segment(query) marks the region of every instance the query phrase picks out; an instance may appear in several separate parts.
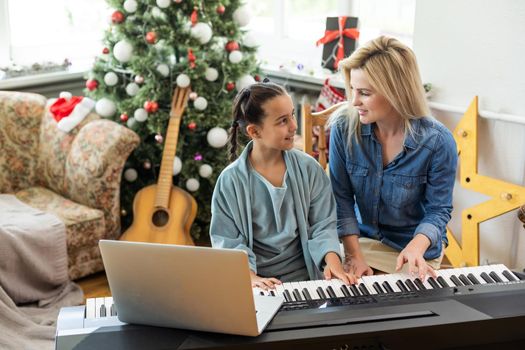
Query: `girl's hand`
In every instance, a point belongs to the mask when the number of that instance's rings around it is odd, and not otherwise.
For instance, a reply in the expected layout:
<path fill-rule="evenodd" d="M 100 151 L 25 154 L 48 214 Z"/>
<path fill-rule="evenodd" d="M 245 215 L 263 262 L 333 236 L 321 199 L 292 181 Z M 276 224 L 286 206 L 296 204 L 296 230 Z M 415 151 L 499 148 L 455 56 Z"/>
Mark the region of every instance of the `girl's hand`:
<path fill-rule="evenodd" d="M 283 283 L 279 280 L 275 278 L 267 278 L 261 277 L 257 275 L 252 271 L 250 271 L 250 275 L 252 288 L 258 287 L 259 288 L 265 290 L 271 289 L 275 289 L 275 285 L 279 285 Z"/>
<path fill-rule="evenodd" d="M 330 252 L 326 254 L 325 259 L 326 265 L 324 269 L 324 275 L 325 279 L 329 280 L 335 277 L 341 280 L 345 284 L 353 284 L 357 283 L 357 278 L 354 274 L 349 272 L 345 272 L 345 271 L 338 255 L 334 252 Z"/>
<path fill-rule="evenodd" d="M 430 245 L 430 242 L 428 238 L 422 234 L 417 234 L 401 252 L 398 256 L 396 264 L 396 271 L 399 271 L 405 263 L 408 263 L 408 270 L 409 274 L 420 277 L 418 278 L 423 281 L 427 274 L 435 278 L 438 277 L 437 276 L 433 268 L 427 264 L 423 256 L 425 252 Z"/>
<path fill-rule="evenodd" d="M 347 254 L 345 255 L 344 268 L 346 272 L 354 274 L 356 278 L 360 278 L 364 275 L 369 276 L 373 275 L 373 271 L 367 264 L 362 256 L 359 256 Z"/>

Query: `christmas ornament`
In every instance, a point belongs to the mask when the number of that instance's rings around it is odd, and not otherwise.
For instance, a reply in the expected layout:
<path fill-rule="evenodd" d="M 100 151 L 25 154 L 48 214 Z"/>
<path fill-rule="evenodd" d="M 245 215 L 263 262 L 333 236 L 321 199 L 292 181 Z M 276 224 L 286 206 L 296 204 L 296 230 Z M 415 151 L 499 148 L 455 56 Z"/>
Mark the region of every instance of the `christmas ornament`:
<path fill-rule="evenodd" d="M 238 91 L 240 91 L 244 88 L 248 87 L 255 83 L 255 79 L 250 75 L 244 75 L 236 81 L 236 87 Z"/>
<path fill-rule="evenodd" d="M 190 17 L 191 24 L 194 25 L 197 23 L 198 19 L 198 7 L 194 7 L 194 9 Z"/>
<path fill-rule="evenodd" d="M 226 51 L 231 52 L 239 49 L 239 45 L 236 41 L 230 40 L 232 41 L 228 41 L 225 46 Z"/>
<path fill-rule="evenodd" d="M 127 62 L 131 59 L 133 51 L 133 49 L 132 44 L 125 40 L 120 40 L 122 41 L 117 42 L 113 48 L 113 54 L 116 59 L 122 63 L 126 63 Z"/>
<path fill-rule="evenodd" d="M 57 128 L 65 133 L 69 132 L 77 126 L 91 111 L 95 105 L 95 102 L 89 98 L 80 96 L 69 96 L 69 98 L 61 97 L 57 99 L 50 105 L 49 110 L 57 123 Z"/>
<path fill-rule="evenodd" d="M 196 65 L 195 64 L 196 58 L 194 54 L 192 49 L 188 49 L 188 61 L 190 64 L 190 68 L 194 69 Z"/>
<path fill-rule="evenodd" d="M 98 81 L 94 79 L 90 79 L 88 80 L 87 80 L 85 85 L 88 90 L 91 91 L 95 90 L 98 86 Z"/>
<path fill-rule="evenodd" d="M 222 147 L 227 143 L 228 135 L 228 134 L 225 129 L 219 127 L 215 127 L 211 129 L 210 129 L 207 134 L 207 140 L 211 147 L 217 148 L 221 148 Z"/>
<path fill-rule="evenodd" d="M 148 114 L 146 110 L 142 108 L 139 108 L 135 110 L 134 115 L 134 119 L 138 122 L 143 122 L 147 120 L 148 118 Z"/>
<path fill-rule="evenodd" d="M 232 91 L 235 87 L 235 83 L 233 82 L 228 82 L 226 85 L 226 90 L 228 91 Z"/>
<path fill-rule="evenodd" d="M 241 62 L 243 55 L 241 51 L 235 50 L 236 51 L 232 51 L 229 55 L 229 60 L 230 62 L 235 64 Z"/>
<path fill-rule="evenodd" d="M 162 63 L 157 66 L 156 69 L 163 77 L 168 77 L 170 72 L 170 70 L 167 64 Z"/>
<path fill-rule="evenodd" d="M 209 24 L 201 22 L 200 22 L 198 23 L 197 23 L 192 27 L 190 31 L 190 35 L 198 40 L 201 44 L 205 44 L 209 42 L 212 36 L 212 30 Z"/>
<path fill-rule="evenodd" d="M 151 12 L 152 16 L 158 19 L 165 20 L 167 19 L 166 15 L 162 10 L 157 7 L 153 7 L 151 10 Z"/>
<path fill-rule="evenodd" d="M 123 5 L 124 9 L 129 13 L 134 13 L 137 9 L 138 5 L 136 1 L 134 0 L 126 0 Z"/>
<path fill-rule="evenodd" d="M 217 69 L 210 67 L 206 69 L 205 74 L 205 79 L 209 81 L 215 81 L 218 77 L 219 73 L 218 73 Z"/>
<path fill-rule="evenodd" d="M 191 178 L 186 181 L 186 187 L 189 191 L 194 192 L 198 190 L 200 186 L 200 184 L 198 180 L 194 178 Z"/>
<path fill-rule="evenodd" d="M 206 109 L 208 104 L 207 100 L 204 97 L 200 96 L 194 102 L 194 106 L 197 110 L 201 110 L 201 111 Z"/>
<path fill-rule="evenodd" d="M 247 6 L 248 5 L 243 4 L 242 6 L 238 8 L 234 11 L 232 16 L 234 21 L 241 27 L 243 27 L 249 24 L 251 18 L 251 14 Z"/>
<path fill-rule="evenodd" d="M 197 99 L 198 95 L 196 92 L 192 92 L 189 94 L 189 98 L 191 101 L 195 101 Z"/>
<path fill-rule="evenodd" d="M 188 75 L 181 73 L 183 74 L 179 74 L 176 79 L 177 86 L 184 88 L 190 85 L 190 79 Z"/>
<path fill-rule="evenodd" d="M 203 157 L 200 153 L 196 152 L 198 153 L 195 153 L 194 158 L 195 161 L 202 161 Z"/>
<path fill-rule="evenodd" d="M 151 169 L 152 164 L 151 163 L 149 160 L 145 160 L 147 161 L 144 161 L 143 165 L 144 169 L 148 170 Z"/>
<path fill-rule="evenodd" d="M 132 129 L 135 124 L 136 124 L 136 120 L 132 117 L 131 119 L 130 117 L 126 123 L 127 127 L 131 129 Z"/>
<path fill-rule="evenodd" d="M 176 3 L 180 3 L 184 0 L 172 0 Z"/>
<path fill-rule="evenodd" d="M 129 182 L 134 182 L 138 178 L 138 174 L 136 170 L 133 168 L 129 168 L 125 170 L 124 174 L 124 178 Z"/>
<path fill-rule="evenodd" d="M 118 76 L 113 72 L 109 72 L 104 75 L 104 81 L 107 86 L 113 86 L 117 84 L 118 82 Z"/>
<path fill-rule="evenodd" d="M 102 98 L 96 102 L 95 109 L 96 111 L 100 116 L 108 118 L 113 116 L 114 115 L 116 111 L 116 107 L 115 103 L 107 98 Z"/>
<path fill-rule="evenodd" d="M 147 43 L 152 44 L 156 43 L 157 41 L 157 36 L 156 32 L 152 31 L 151 31 L 147 33 L 145 37 Z"/>
<path fill-rule="evenodd" d="M 192 122 L 189 123 L 187 127 L 188 127 L 189 130 L 193 131 L 197 128 L 197 124 L 196 123 L 192 121 Z"/>
<path fill-rule="evenodd" d="M 135 83 L 140 84 L 142 84 L 144 81 L 144 77 L 141 75 L 136 75 L 134 78 Z"/>
<path fill-rule="evenodd" d="M 248 32 L 243 36 L 242 43 L 243 45 L 250 48 L 253 48 L 259 45 L 258 42 L 257 36 L 252 32 Z"/>
<path fill-rule="evenodd" d="M 123 22 L 125 17 L 123 13 L 122 12 L 117 10 L 118 11 L 113 12 L 111 19 L 114 24 L 118 24 Z"/>
<path fill-rule="evenodd" d="M 156 3 L 158 7 L 162 8 L 166 8 L 170 6 L 171 2 L 170 0 L 156 0 Z"/>
<path fill-rule="evenodd" d="M 153 113 L 157 112 L 159 107 L 158 108 L 158 103 L 155 101 L 149 101 L 149 100 L 144 103 L 144 109 L 145 109 L 147 113 Z"/>
<path fill-rule="evenodd" d="M 124 209 L 122 209 L 120 213 L 122 217 L 123 216 L 127 216 L 127 211 Z"/>
<path fill-rule="evenodd" d="M 163 136 L 160 134 L 156 134 L 155 137 L 156 142 L 160 144 L 164 143 L 163 142 Z"/>
<path fill-rule="evenodd" d="M 221 15 L 224 14 L 225 10 L 225 9 L 224 5 L 220 4 L 216 7 L 216 10 L 217 14 Z"/>
<path fill-rule="evenodd" d="M 179 174 L 182 168 L 182 163 L 181 159 L 177 156 L 175 156 L 173 163 L 173 174 L 174 176 Z"/>
<path fill-rule="evenodd" d="M 140 88 L 136 83 L 129 83 L 126 87 L 125 89 L 127 94 L 130 96 L 135 96 L 138 92 Z"/>
<path fill-rule="evenodd" d="M 260 82 L 261 81 L 261 77 L 259 75 L 255 75 L 254 78 L 254 79 L 256 82 Z"/>
<path fill-rule="evenodd" d="M 208 178 L 212 175 L 213 171 L 213 169 L 210 165 L 206 164 L 204 164 L 199 167 L 199 175 L 203 178 Z"/>
<path fill-rule="evenodd" d="M 127 122 L 129 118 L 127 114 L 126 113 L 122 113 L 120 116 L 120 120 L 123 122 Z"/>
<path fill-rule="evenodd" d="M 104 47 L 102 51 L 103 54 L 108 54 L 110 52 L 108 48 L 106 47 Z"/>

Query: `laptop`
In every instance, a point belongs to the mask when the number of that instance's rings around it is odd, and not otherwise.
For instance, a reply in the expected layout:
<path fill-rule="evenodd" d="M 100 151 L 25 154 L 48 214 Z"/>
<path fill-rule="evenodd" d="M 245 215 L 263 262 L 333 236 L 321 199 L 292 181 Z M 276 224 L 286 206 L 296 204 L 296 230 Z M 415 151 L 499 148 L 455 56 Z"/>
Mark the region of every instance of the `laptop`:
<path fill-rule="evenodd" d="M 283 302 L 283 298 L 255 295 L 252 291 L 247 253 L 241 250 L 123 241 L 101 240 L 99 244 L 109 285 L 121 322 L 250 336 L 256 336 L 260 334 L 278 311 Z"/>

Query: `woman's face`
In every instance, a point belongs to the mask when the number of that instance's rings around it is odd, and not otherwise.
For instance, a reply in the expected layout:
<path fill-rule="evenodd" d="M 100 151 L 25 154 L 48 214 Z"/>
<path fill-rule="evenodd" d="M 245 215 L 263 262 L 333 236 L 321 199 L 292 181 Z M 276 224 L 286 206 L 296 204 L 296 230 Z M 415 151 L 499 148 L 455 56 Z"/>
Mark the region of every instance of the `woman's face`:
<path fill-rule="evenodd" d="M 387 99 L 374 90 L 370 84 L 362 69 L 352 69 L 350 83 L 352 95 L 352 104 L 357 110 L 359 114 L 361 123 L 365 124 L 369 124 L 388 120 L 392 118 L 397 117 L 397 113 Z"/>

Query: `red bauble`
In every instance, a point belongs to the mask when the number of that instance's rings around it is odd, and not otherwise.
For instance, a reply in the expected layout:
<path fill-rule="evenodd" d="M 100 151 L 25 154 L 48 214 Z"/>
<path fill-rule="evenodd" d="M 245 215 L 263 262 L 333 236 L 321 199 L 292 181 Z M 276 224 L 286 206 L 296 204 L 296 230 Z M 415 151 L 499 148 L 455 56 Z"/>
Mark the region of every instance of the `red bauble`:
<path fill-rule="evenodd" d="M 108 48 L 106 47 L 104 47 L 102 51 L 103 54 L 108 54 L 110 52 Z"/>
<path fill-rule="evenodd" d="M 224 14 L 225 10 L 225 9 L 224 5 L 220 4 L 219 4 L 216 9 L 216 12 L 221 15 Z"/>
<path fill-rule="evenodd" d="M 235 87 L 235 83 L 233 82 L 228 82 L 226 85 L 227 92 L 228 91 L 232 91 Z"/>
<path fill-rule="evenodd" d="M 123 122 L 127 122 L 127 121 L 129 118 L 127 114 L 126 113 L 122 113 L 120 116 L 120 120 Z"/>
<path fill-rule="evenodd" d="M 157 112 L 159 107 L 157 102 L 155 101 L 146 101 L 144 104 L 144 109 L 149 113 L 153 113 Z"/>
<path fill-rule="evenodd" d="M 189 130 L 193 131 L 197 128 L 197 124 L 196 123 L 192 121 L 192 122 L 189 123 L 187 127 L 188 127 Z"/>
<path fill-rule="evenodd" d="M 124 14 L 120 11 L 116 10 L 118 11 L 113 12 L 112 16 L 111 14 L 111 19 L 114 24 L 118 24 L 123 22 L 125 18 Z"/>
<path fill-rule="evenodd" d="M 146 41 L 150 44 L 155 44 L 157 40 L 157 36 L 156 32 L 152 31 L 151 31 L 147 33 L 145 37 Z"/>
<path fill-rule="evenodd" d="M 233 52 L 231 51 L 237 50 L 239 49 L 239 45 L 236 41 L 232 40 L 226 43 L 225 48 L 228 52 Z"/>
<path fill-rule="evenodd" d="M 87 80 L 85 85 L 87 89 L 91 91 L 95 90 L 98 86 L 98 81 L 94 79 L 90 79 L 88 80 Z"/>
<path fill-rule="evenodd" d="M 254 78 L 254 80 L 258 82 L 261 81 L 261 77 L 259 75 L 255 75 Z"/>

